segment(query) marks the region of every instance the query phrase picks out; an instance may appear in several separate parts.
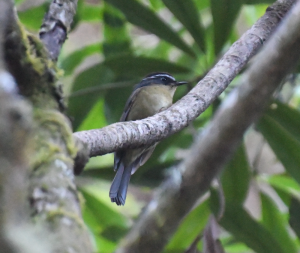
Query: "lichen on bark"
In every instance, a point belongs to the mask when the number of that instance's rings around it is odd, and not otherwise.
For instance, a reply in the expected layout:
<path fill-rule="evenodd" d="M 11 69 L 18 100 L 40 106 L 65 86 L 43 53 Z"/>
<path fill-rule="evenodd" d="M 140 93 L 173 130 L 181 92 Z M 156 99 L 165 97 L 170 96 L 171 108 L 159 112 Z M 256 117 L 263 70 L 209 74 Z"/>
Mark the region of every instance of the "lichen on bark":
<path fill-rule="evenodd" d="M 33 108 L 33 149 L 28 156 L 30 160 L 28 198 L 30 202 L 31 216 L 37 225 L 48 229 L 50 239 L 55 241 L 54 252 L 92 252 L 91 242 L 86 228 L 82 220 L 79 196 L 74 182 L 73 165 L 73 160 L 77 152 L 77 148 L 73 139 L 71 126 L 69 121 L 61 111 L 64 107 L 61 92 L 61 86 L 58 81 L 61 72 L 54 61 L 48 58 L 48 53 L 40 39 L 26 31 L 18 21 L 15 13 L 12 10 L 7 14 L 9 21 L 5 30 L 4 51 L 4 60 L 9 71 L 15 79 L 21 95 L 29 101 Z"/>

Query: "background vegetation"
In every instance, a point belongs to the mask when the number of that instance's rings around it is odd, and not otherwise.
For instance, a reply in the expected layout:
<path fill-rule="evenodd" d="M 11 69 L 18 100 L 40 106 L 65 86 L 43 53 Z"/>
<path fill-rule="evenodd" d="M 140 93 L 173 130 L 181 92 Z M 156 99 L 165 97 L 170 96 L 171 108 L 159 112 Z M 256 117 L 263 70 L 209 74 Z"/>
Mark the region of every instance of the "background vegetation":
<path fill-rule="evenodd" d="M 210 69 L 235 40 L 263 15 L 268 5 L 274 1 L 252 0 L 186 0 L 182 1 L 166 0 L 79 0 L 77 13 L 72 30 L 59 58 L 58 64 L 64 71 L 63 83 L 68 103 L 68 114 L 72 120 L 74 131 L 99 128 L 118 121 L 126 101 L 132 90 L 133 85 L 148 73 L 158 71 L 167 71 L 180 80 L 189 80 L 189 85 L 178 89 L 175 100 L 187 93 Z M 219 180 L 184 219 L 176 233 L 170 240 L 164 252 L 185 252 L 199 236 L 205 235 L 204 230 L 212 213 L 218 214 L 225 207 L 218 222 L 221 229 L 219 237 L 225 252 L 231 253 L 238 252 L 284 252 L 295 253 L 300 251 L 300 199 L 300 124 L 298 79 L 297 71 L 288 77 L 282 89 L 278 91 L 268 109 L 257 123 L 246 134 L 243 143 L 225 169 Z M 214 115 L 215 110 L 231 89 L 240 83 L 238 75 L 224 94 L 187 128 L 160 143 L 151 158 L 132 178 L 125 207 L 118 207 L 110 201 L 108 196 L 109 186 L 114 176 L 112 154 L 91 159 L 84 172 L 76 181 L 84 199 L 83 214 L 85 222 L 93 238 L 96 252 L 102 253 L 114 251 L 120 241 L 132 226 L 145 205 L 151 198 L 152 192 L 170 172 L 173 166 L 184 157 L 192 142 Z M 19 18 L 28 30 L 37 33 L 49 5 L 49 1 L 26 1 L 18 0 L 17 5 Z M 203 240 L 196 241 L 198 250 L 203 251 Z M 221 204 L 225 197 L 225 205 Z"/>

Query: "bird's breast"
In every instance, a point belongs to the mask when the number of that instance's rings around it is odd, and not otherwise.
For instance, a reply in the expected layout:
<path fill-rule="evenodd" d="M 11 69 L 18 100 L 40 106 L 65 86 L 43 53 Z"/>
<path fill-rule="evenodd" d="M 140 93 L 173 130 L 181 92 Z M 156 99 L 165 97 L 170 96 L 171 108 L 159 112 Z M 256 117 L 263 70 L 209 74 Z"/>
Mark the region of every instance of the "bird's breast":
<path fill-rule="evenodd" d="M 143 87 L 137 96 L 132 107 L 128 116 L 128 120 L 136 120 L 145 118 L 151 116 L 172 105 L 172 100 L 174 92 L 171 87 L 157 86 Z"/>

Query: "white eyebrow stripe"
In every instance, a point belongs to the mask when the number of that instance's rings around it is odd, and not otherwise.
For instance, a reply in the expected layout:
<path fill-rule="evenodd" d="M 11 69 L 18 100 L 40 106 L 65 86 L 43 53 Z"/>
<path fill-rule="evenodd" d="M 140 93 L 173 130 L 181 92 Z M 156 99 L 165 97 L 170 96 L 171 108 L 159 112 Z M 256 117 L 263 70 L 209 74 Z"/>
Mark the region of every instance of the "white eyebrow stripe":
<path fill-rule="evenodd" d="M 176 79 L 172 76 L 167 74 L 156 74 L 156 75 L 149 77 L 144 78 L 143 80 L 149 79 L 153 79 L 159 77 L 166 77 L 172 79 L 174 82 L 175 80 Z"/>

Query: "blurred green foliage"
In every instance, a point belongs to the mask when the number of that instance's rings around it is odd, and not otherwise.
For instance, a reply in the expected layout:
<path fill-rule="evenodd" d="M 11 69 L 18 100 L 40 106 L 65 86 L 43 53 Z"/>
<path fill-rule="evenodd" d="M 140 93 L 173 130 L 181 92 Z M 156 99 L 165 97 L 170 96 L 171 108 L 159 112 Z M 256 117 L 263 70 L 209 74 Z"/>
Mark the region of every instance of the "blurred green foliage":
<path fill-rule="evenodd" d="M 59 66 L 64 70 L 65 76 L 63 80 L 68 97 L 68 115 L 72 118 L 74 131 L 99 128 L 118 121 L 125 103 L 134 86 L 142 77 L 151 72 L 160 71 L 168 71 L 179 80 L 186 80 L 190 82 L 189 86 L 179 88 L 174 98 L 179 99 L 209 70 L 228 47 L 263 14 L 271 0 L 126 0 L 85 1 L 79 0 L 77 12 L 69 39 L 64 46 L 59 61 Z M 199 234 L 202 234 L 210 215 L 223 213 L 218 223 L 223 229 L 220 238 L 226 253 L 257 252 L 261 253 L 278 252 L 299 252 L 300 218 L 300 129 L 299 96 L 297 92 L 288 101 L 280 102 L 274 101 L 259 121 L 255 129 L 264 137 L 264 142 L 255 146 L 243 143 L 225 169 L 220 177 L 223 199 L 216 189 L 212 188 L 210 194 L 204 197 L 184 219 L 177 231 L 163 252 L 184 252 Z M 184 158 L 186 151 L 214 114 L 215 106 L 212 106 L 195 120 L 189 127 L 160 143 L 151 158 L 132 178 L 127 201 L 125 207 L 118 207 L 110 202 L 108 195 L 109 185 L 114 175 L 112 167 L 114 157 L 110 154 L 91 159 L 83 175 L 78 178 L 78 185 L 85 199 L 85 206 L 83 210 L 84 219 L 93 237 L 96 252 L 102 253 L 114 251 L 122 238 L 134 223 L 141 209 L 151 197 L 152 189 L 160 184 L 170 168 Z M 28 30 L 37 33 L 50 1 L 24 8 L 25 0 L 17 0 L 19 18 Z M 268 164 L 269 171 L 263 172 L 257 168 L 257 161 L 263 157 L 261 146 L 267 142 L 277 157 L 273 164 L 281 162 L 285 170 L 279 173 L 273 170 L 272 164 Z M 252 187 L 256 189 L 256 200 L 260 202 L 258 214 L 254 215 L 251 206 L 244 204 Z M 82 26 L 97 28 L 98 39 L 91 41 L 89 37 L 78 32 Z M 254 158 L 248 159 L 252 149 L 258 149 Z M 229 88 L 234 88 L 238 83 L 238 77 Z M 229 92 L 225 92 L 220 99 L 224 99 Z M 201 240 L 197 247 L 202 250 Z M 73 47 L 80 42 L 82 46 Z M 220 205 L 225 200 L 225 207 Z"/>

